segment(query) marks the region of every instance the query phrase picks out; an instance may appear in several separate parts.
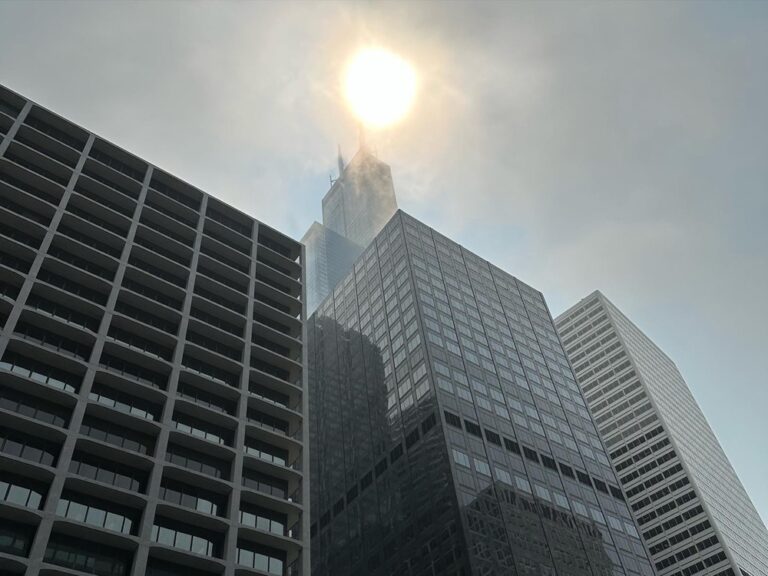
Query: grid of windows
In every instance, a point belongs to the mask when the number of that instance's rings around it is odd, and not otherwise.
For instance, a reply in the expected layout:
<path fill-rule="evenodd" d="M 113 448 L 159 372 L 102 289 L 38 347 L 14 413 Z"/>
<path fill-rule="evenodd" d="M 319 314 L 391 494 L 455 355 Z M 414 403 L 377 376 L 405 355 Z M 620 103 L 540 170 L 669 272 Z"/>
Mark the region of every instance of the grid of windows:
<path fill-rule="evenodd" d="M 670 359 L 608 300 L 597 291 L 562 314 L 556 322 L 586 398 L 610 453 L 612 460 L 658 572 L 663 575 L 719 574 L 747 569 L 756 574 L 768 574 L 768 534 L 683 379 Z"/>
<path fill-rule="evenodd" d="M 256 546 L 273 544 L 277 529 L 255 530 L 239 520 L 240 497 L 252 489 L 239 481 L 245 466 L 270 491 L 260 499 L 260 517 L 284 524 L 292 536 L 279 546 L 278 563 L 266 563 L 274 573 L 306 574 L 303 497 L 304 439 L 303 258 L 300 244 L 7 89 L 0 86 L 0 271 L 0 461 L 0 507 L 21 518 L 19 528 L 8 529 L 9 548 L 30 576 L 53 570 L 52 565 L 94 574 L 141 576 L 152 566 L 187 565 L 205 555 L 204 571 L 222 573 L 238 565 L 238 538 Z M 264 455 L 255 465 L 246 453 L 246 443 Z"/>
<path fill-rule="evenodd" d="M 616 574 L 649 574 L 653 571 L 541 294 L 521 283 L 400 211 L 359 258 L 352 271 L 320 306 L 308 324 L 312 500 L 312 559 L 314 574 L 420 574 L 432 570 L 445 575 L 475 570 L 489 574 L 531 570 L 586 574 L 596 569 Z"/>

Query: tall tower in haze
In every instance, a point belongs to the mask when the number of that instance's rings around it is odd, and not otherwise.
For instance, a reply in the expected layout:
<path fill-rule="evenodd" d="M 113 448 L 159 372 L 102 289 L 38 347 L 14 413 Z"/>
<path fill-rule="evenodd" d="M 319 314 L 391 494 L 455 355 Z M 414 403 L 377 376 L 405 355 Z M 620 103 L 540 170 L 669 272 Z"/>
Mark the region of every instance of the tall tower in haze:
<path fill-rule="evenodd" d="M 559 316 L 555 321 L 577 378 L 627 496 L 630 505 L 660 576 L 768 576 L 768 533 L 709 425 L 673 361 L 661 350 L 600 292 L 595 292 Z M 759 455 L 764 448 L 762 441 L 756 448 Z"/>
<path fill-rule="evenodd" d="M 302 238 L 307 254 L 307 310 L 309 316 L 349 271 L 357 258 L 395 213 L 397 206 L 390 166 L 378 159 L 364 143 L 346 167 L 339 153 L 339 176 L 332 184 L 322 201 L 323 223 L 314 222 Z"/>

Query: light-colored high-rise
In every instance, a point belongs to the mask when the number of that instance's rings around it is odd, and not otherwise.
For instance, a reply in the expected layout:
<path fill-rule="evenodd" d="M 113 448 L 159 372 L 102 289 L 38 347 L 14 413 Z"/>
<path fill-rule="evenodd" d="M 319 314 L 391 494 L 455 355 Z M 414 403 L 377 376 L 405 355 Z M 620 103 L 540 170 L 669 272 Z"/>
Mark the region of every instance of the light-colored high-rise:
<path fill-rule="evenodd" d="M 768 534 L 765 527 L 674 362 L 600 292 L 595 292 L 559 316 L 556 324 L 577 377 L 627 496 L 630 505 L 660 576 L 707 576 L 711 575 L 768 576 Z"/>

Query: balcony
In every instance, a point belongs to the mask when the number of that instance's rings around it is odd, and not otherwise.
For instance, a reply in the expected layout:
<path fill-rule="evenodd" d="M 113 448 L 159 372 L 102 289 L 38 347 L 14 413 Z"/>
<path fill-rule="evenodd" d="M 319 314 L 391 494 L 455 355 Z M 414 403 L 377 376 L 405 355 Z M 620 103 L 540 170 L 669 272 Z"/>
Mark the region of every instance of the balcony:
<path fill-rule="evenodd" d="M 64 235 L 83 244 L 99 251 L 119 261 L 125 243 L 123 239 L 84 219 L 65 212 L 57 229 L 57 233 Z"/>
<path fill-rule="evenodd" d="M 29 113 L 24 120 L 25 124 L 69 147 L 77 151 L 82 151 L 88 138 L 88 133 L 82 129 L 37 106 L 33 106 Z"/>
<path fill-rule="evenodd" d="M 214 280 L 202 275 L 197 275 L 195 280 L 194 293 L 229 310 L 241 315 L 245 313 L 247 301 L 247 297 Z"/>
<path fill-rule="evenodd" d="M 86 259 L 76 255 L 75 252 L 88 255 L 90 250 L 80 246 L 79 243 L 63 236 L 56 236 L 52 245 L 47 252 L 48 257 L 54 258 L 59 261 L 75 267 L 82 271 L 112 283 L 116 271 L 117 265 L 114 260 L 102 258 L 100 253 L 94 252 L 98 255 L 96 258 Z"/>
<path fill-rule="evenodd" d="M 241 342 L 244 328 L 242 318 L 238 316 L 233 315 L 234 323 L 220 316 L 222 315 L 215 315 L 216 308 L 205 301 L 194 298 L 190 313 L 191 317 L 205 324 L 205 328 L 209 329 L 212 327 L 227 334 L 236 338 Z"/>
<path fill-rule="evenodd" d="M 142 162 L 128 155 L 110 144 L 100 140 L 97 140 L 90 152 L 89 156 L 104 165 L 134 180 L 138 183 L 142 183 L 148 167 Z"/>
<path fill-rule="evenodd" d="M 300 281 L 293 279 L 276 269 L 261 261 L 259 261 L 256 267 L 256 279 L 283 293 L 292 298 L 300 298 L 302 294 L 301 284 Z"/>
<path fill-rule="evenodd" d="M 237 388 L 239 383 L 239 374 L 222 369 L 207 362 L 204 362 L 185 352 L 182 362 L 182 366 L 186 369 L 201 376 L 231 387 Z"/>
<path fill-rule="evenodd" d="M 19 166 L 37 175 L 61 186 L 67 186 L 72 176 L 72 170 L 64 164 L 43 155 L 29 147 L 14 141 L 6 151 L 5 158 Z"/>
<path fill-rule="evenodd" d="M 168 199 L 170 199 L 194 212 L 199 211 L 202 198 L 202 193 L 185 183 L 171 176 L 156 170 L 150 183 L 150 188 L 158 192 Z"/>
<path fill-rule="evenodd" d="M 250 218 L 233 210 L 233 209 L 214 199 L 210 199 L 207 210 L 207 217 L 214 221 L 239 234 L 245 239 L 250 240 L 253 222 Z"/>
<path fill-rule="evenodd" d="M 16 134 L 15 140 L 36 151 L 74 170 L 80 156 L 79 152 L 44 133 L 27 125 L 22 125 Z"/>
<path fill-rule="evenodd" d="M 183 305 L 183 296 L 180 291 L 172 290 L 164 283 L 157 282 L 155 277 L 137 268 L 132 267 L 128 267 L 122 283 L 122 288 L 136 294 L 149 299 L 161 305 L 169 308 L 175 311 L 180 311 Z M 173 291 L 173 295 L 167 293 Z"/>
<path fill-rule="evenodd" d="M 13 194 L 15 200 L 9 200 L 12 193 L 12 188 L 4 183 L 0 182 L 0 206 L 9 212 L 41 225 L 47 228 L 50 224 L 54 211 L 53 207 L 46 203 L 26 194 Z"/>
<path fill-rule="evenodd" d="M 73 191 L 78 195 L 104 207 L 114 213 L 131 219 L 137 204 L 127 197 L 113 193 L 109 190 L 105 190 L 102 186 L 95 183 L 92 179 L 80 177 Z"/>
<path fill-rule="evenodd" d="M 58 290 L 42 284 L 35 284 L 32 292 L 28 297 L 25 304 L 27 309 L 54 318 L 58 321 L 74 325 L 94 333 L 98 330 L 102 314 L 102 309 L 85 302 L 79 298 L 71 297 L 64 293 L 59 292 Z"/>
<path fill-rule="evenodd" d="M 88 362 L 94 343 L 93 337 L 71 327 L 61 325 L 50 319 L 29 314 L 25 314 L 18 321 L 14 330 L 14 336 L 57 353 L 65 355 L 83 362 Z"/>
<path fill-rule="evenodd" d="M 248 277 L 210 258 L 203 253 L 198 260 L 197 272 L 233 290 L 244 294 L 248 294 Z"/>
<path fill-rule="evenodd" d="M 257 253 L 257 260 L 286 276 L 297 281 L 301 281 L 302 267 L 296 261 L 290 260 L 267 246 L 259 246 Z"/>
<path fill-rule="evenodd" d="M 164 316 L 159 316 L 156 309 L 150 312 L 143 307 L 148 302 L 152 302 L 125 291 L 121 291 L 118 301 L 115 306 L 115 312 L 125 317 L 175 337 L 178 330 L 179 322 L 178 318 L 169 319 L 170 309 Z"/>
<path fill-rule="evenodd" d="M 99 366 L 103 369 L 160 390 L 165 390 L 167 386 L 168 374 L 157 370 L 163 368 L 170 372 L 169 366 L 157 360 L 151 363 L 151 359 L 137 353 L 133 356 L 135 361 L 130 361 L 116 355 L 126 356 L 126 351 L 113 345 L 106 346 L 99 361 Z M 147 368 L 148 364 L 155 369 Z"/>
<path fill-rule="evenodd" d="M 83 167 L 82 173 L 94 180 L 120 193 L 133 199 L 138 199 L 141 189 L 141 183 L 92 158 L 88 158 Z"/>
<path fill-rule="evenodd" d="M 104 306 L 112 287 L 111 282 L 89 271 L 83 270 L 69 262 L 51 256 L 47 256 L 43 262 L 42 268 L 38 274 L 38 279 L 54 285 L 76 295 Z"/>
<path fill-rule="evenodd" d="M 189 273 L 187 269 L 166 258 L 148 250 L 140 245 L 134 245 L 129 258 L 128 263 L 133 266 L 140 269 L 149 274 L 179 288 L 186 289 L 187 282 Z"/>
<path fill-rule="evenodd" d="M 302 304 L 300 300 L 296 299 L 266 283 L 257 277 L 255 281 L 254 292 L 254 296 L 255 300 L 264 304 L 273 310 L 282 313 L 282 315 L 277 316 L 278 322 L 295 324 L 289 320 L 298 320 L 302 310 Z M 276 315 L 270 314 L 274 317 Z"/>
<path fill-rule="evenodd" d="M 259 225 L 258 244 L 265 246 L 285 258 L 289 261 L 294 262 L 300 257 L 301 251 L 301 245 L 295 241 L 274 230 L 263 224 Z"/>
<path fill-rule="evenodd" d="M 0 180 L 6 188 L 11 187 L 38 200 L 45 202 L 53 206 L 57 206 L 63 195 L 63 188 L 55 183 L 15 164 L 4 160 L 0 160 Z"/>

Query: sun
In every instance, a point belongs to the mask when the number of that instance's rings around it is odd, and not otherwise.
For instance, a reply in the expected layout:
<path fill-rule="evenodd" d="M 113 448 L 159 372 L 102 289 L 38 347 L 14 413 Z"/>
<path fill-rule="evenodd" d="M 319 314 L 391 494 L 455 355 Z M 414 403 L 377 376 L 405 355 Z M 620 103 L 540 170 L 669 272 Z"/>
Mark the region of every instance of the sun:
<path fill-rule="evenodd" d="M 364 125 L 374 128 L 381 128 L 391 125 L 404 117 L 409 110 L 415 97 L 417 85 L 416 73 L 408 62 L 390 51 L 379 48 L 370 48 L 362 51 L 353 57 L 346 70 L 344 88 L 345 96 L 354 113 Z"/>

